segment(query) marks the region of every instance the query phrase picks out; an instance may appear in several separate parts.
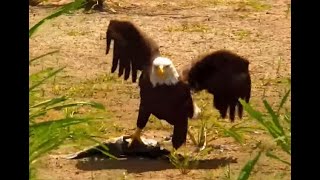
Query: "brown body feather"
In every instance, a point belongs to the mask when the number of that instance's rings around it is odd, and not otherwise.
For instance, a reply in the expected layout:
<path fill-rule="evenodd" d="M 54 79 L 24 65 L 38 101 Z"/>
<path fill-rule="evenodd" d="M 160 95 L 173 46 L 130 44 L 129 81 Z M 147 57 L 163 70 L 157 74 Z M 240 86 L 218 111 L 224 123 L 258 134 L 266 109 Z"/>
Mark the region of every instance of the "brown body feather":
<path fill-rule="evenodd" d="M 174 130 L 172 140 L 173 148 L 178 149 L 186 140 L 188 124 L 188 119 L 192 117 L 194 112 L 191 91 L 192 89 L 196 91 L 205 90 L 214 95 L 214 105 L 220 112 L 222 117 L 226 116 L 226 108 L 230 107 L 230 120 L 234 120 L 233 110 L 236 106 L 238 101 L 237 97 L 243 97 L 248 101 L 250 97 L 251 83 L 248 68 L 248 61 L 228 51 L 218 51 L 205 56 L 198 61 L 192 64 L 190 68 L 184 70 L 181 80 L 177 84 L 169 86 L 167 85 L 160 85 L 153 87 L 150 81 L 150 73 L 153 59 L 160 55 L 159 47 L 156 42 L 150 38 L 130 22 L 126 21 L 111 20 L 107 32 L 107 44 L 106 55 L 110 51 L 111 40 L 114 40 L 113 58 L 111 72 L 113 73 L 119 66 L 119 78 L 125 71 L 124 79 L 127 80 L 131 72 L 132 82 L 136 82 L 137 74 L 138 70 L 142 71 L 139 81 L 140 93 L 140 104 L 137 122 L 137 127 L 143 129 L 146 125 L 151 114 L 155 116 L 159 119 L 165 120 L 174 126 Z M 242 109 L 239 109 L 239 116 L 242 117 Z"/>
<path fill-rule="evenodd" d="M 144 71 L 139 80 L 140 94 L 141 99 L 140 104 L 139 113 L 137 122 L 137 126 L 141 129 L 145 127 L 151 113 L 159 119 L 165 120 L 169 123 L 174 126 L 174 130 L 172 138 L 172 143 L 174 148 L 179 148 L 186 140 L 187 131 L 188 127 L 188 119 L 193 116 L 193 102 L 189 86 L 181 81 L 174 85 L 169 86 L 167 85 L 161 85 L 154 87 L 152 85 L 149 78 L 148 71 Z"/>

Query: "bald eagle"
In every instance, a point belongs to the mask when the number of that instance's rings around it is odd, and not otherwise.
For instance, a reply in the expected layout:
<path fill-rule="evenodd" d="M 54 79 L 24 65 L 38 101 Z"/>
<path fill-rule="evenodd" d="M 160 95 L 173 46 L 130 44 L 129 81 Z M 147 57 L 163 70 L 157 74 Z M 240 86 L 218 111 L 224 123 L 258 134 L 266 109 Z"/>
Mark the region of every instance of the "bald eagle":
<path fill-rule="evenodd" d="M 235 114 L 236 106 L 238 109 L 238 115 L 241 120 L 244 109 L 238 100 L 240 97 L 249 103 L 251 88 L 251 81 L 249 71 L 249 61 L 242 57 L 226 50 L 220 50 L 204 55 L 196 61 L 192 63 L 179 74 L 172 61 L 168 58 L 161 56 L 158 44 L 143 32 L 139 28 L 129 21 L 110 20 L 106 34 L 106 55 L 110 50 L 111 42 L 113 39 L 113 55 L 111 73 L 115 73 L 118 68 L 118 78 L 124 74 L 124 80 L 128 80 L 130 73 L 134 84 L 137 79 L 137 72 L 141 71 L 138 84 L 140 88 L 140 102 L 135 134 L 124 137 L 132 139 L 131 144 L 134 140 L 143 143 L 140 138 L 142 130 L 146 125 L 151 114 L 161 120 L 164 120 L 173 125 L 172 144 L 173 148 L 177 149 L 185 143 L 187 135 L 188 125 L 188 120 L 196 117 L 201 111 L 193 101 L 191 92 L 197 92 L 205 90 L 214 96 L 213 101 L 214 107 L 219 111 L 222 118 L 226 118 L 228 108 L 231 122 L 235 121 Z"/>

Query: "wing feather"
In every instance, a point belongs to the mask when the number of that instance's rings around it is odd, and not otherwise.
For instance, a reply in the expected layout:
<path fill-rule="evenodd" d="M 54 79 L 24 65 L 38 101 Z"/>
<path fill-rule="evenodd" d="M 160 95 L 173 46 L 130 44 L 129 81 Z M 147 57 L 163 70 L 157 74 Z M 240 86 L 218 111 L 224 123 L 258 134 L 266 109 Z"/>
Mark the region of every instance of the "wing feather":
<path fill-rule="evenodd" d="M 124 75 L 124 80 L 127 80 L 130 76 L 130 72 L 132 77 L 132 82 L 136 82 L 138 70 L 142 71 L 149 67 L 153 59 L 160 54 L 159 47 L 155 41 L 150 38 L 137 27 L 132 23 L 128 21 L 110 20 L 106 34 L 106 54 L 109 54 L 112 40 L 114 41 L 113 54 L 111 73 L 114 73 L 118 68 L 118 76 L 120 77 Z"/>
<path fill-rule="evenodd" d="M 224 50 L 220 50 L 203 56 L 196 61 L 183 71 L 182 75 L 182 79 L 187 82 L 192 90 L 196 91 L 206 90 L 214 96 L 214 107 L 218 109 L 223 119 L 227 115 L 227 111 L 229 108 L 229 117 L 232 122 L 234 121 L 236 108 L 237 106 L 238 114 L 239 118 L 242 118 L 243 108 L 238 99 L 241 98 L 248 102 L 249 102 L 251 94 L 251 79 L 249 71 L 249 61 L 246 59 L 230 51 Z"/>

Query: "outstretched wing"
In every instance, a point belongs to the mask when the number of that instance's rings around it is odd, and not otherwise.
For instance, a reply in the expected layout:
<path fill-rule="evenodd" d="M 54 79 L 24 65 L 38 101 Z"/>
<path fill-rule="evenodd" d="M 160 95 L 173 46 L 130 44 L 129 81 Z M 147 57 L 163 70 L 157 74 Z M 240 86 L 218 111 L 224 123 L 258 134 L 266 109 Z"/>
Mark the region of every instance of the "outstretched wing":
<path fill-rule="evenodd" d="M 126 81 L 129 77 L 131 71 L 132 78 L 132 82 L 136 82 L 137 76 L 137 71 L 140 70 L 142 71 L 150 65 L 151 65 L 153 59 L 160 54 L 159 47 L 155 41 L 150 38 L 140 30 L 132 23 L 128 21 L 110 20 L 110 22 L 106 34 L 106 54 L 110 52 L 111 41 L 114 40 L 113 55 L 111 73 L 114 73 L 119 66 L 119 70 L 118 75 L 120 77 L 124 74 L 124 78 Z"/>
<path fill-rule="evenodd" d="M 238 107 L 238 116 L 242 119 L 243 109 L 241 104 L 238 100 L 239 98 L 243 99 L 247 102 L 249 102 L 251 94 L 251 79 L 249 71 L 249 61 L 242 57 L 229 51 L 225 50 L 220 50 L 204 56 L 197 61 L 196 61 L 183 71 L 182 75 L 182 79 L 187 82 L 192 90 L 196 91 L 206 90 L 210 93 L 214 95 L 214 107 L 218 109 L 222 117 L 225 118 L 227 114 L 227 110 L 229 109 L 229 119 L 233 122 L 235 118 L 235 108 Z"/>

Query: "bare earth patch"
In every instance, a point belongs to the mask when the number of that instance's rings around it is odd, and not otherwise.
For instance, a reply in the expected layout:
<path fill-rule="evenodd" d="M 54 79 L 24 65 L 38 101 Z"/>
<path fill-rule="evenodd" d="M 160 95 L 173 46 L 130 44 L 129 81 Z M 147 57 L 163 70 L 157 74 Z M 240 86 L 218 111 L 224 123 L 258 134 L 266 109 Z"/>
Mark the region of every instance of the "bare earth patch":
<path fill-rule="evenodd" d="M 111 55 L 105 55 L 105 33 L 110 19 L 126 19 L 132 21 L 159 43 L 162 53 L 172 59 L 178 69 L 190 63 L 192 59 L 206 52 L 222 49 L 229 49 L 249 59 L 253 85 L 251 103 L 261 107 L 261 100 L 263 96 L 272 103 L 279 103 L 279 97 L 284 94 L 285 79 L 291 76 L 291 19 L 288 9 L 289 0 L 269 0 L 265 1 L 251 0 L 247 1 L 239 0 L 205 0 L 193 1 L 189 0 L 169 1 L 148 1 L 144 0 L 136 1 L 129 0 L 121 1 L 113 0 L 112 7 L 117 11 L 113 14 L 107 13 L 99 13 L 85 14 L 80 11 L 70 15 L 64 15 L 46 23 L 30 40 L 29 54 L 31 58 L 47 52 L 59 49 L 59 53 L 44 58 L 30 67 L 30 73 L 49 67 L 58 67 L 67 66 L 63 73 L 59 74 L 55 82 L 50 83 L 44 88 L 46 96 L 67 94 L 77 99 L 93 100 L 103 103 L 112 115 L 105 120 L 108 125 L 103 125 L 102 131 L 106 138 L 132 132 L 136 122 L 139 99 L 139 90 L 137 84 L 126 82 L 114 75 L 110 75 Z M 253 138 L 267 142 L 271 140 L 264 134 L 251 134 L 246 144 L 242 146 L 237 143 L 231 138 L 219 137 L 208 145 L 214 147 L 212 151 L 203 157 L 202 165 L 197 169 L 193 169 L 186 175 L 181 174 L 179 170 L 165 162 L 148 160 L 117 162 L 106 160 L 85 162 L 73 160 L 66 160 L 57 155 L 74 152 L 74 149 L 63 148 L 43 158 L 39 164 L 38 175 L 40 179 L 48 180 L 87 179 L 179 179 L 223 179 L 227 170 L 227 163 L 222 159 L 230 157 L 236 158 L 238 162 L 230 164 L 231 176 L 235 178 L 246 161 L 254 156 Z M 291 169 L 279 162 L 263 157 L 258 163 L 253 175 L 253 179 L 290 179 Z M 172 132 L 172 128 L 165 123 L 157 120 L 150 120 L 143 135 L 161 141 Z M 31 26 L 52 12 L 54 8 L 42 7 L 30 7 L 29 16 Z M 185 149 L 192 149 L 193 146 L 189 138 Z M 205 100 L 211 108 L 212 100 L 207 97 Z M 214 116 L 218 117 L 216 111 L 212 110 Z"/>

